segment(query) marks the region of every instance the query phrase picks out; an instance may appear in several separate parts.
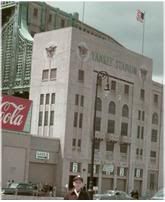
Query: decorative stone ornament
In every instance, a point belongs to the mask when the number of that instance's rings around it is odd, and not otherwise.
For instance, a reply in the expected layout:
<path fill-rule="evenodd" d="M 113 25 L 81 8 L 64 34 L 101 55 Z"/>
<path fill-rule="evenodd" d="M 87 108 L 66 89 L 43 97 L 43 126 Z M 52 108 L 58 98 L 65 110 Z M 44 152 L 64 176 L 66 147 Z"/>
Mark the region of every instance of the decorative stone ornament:
<path fill-rule="evenodd" d="M 56 50 L 56 46 L 50 45 L 52 46 L 50 46 L 46 48 L 45 47 L 47 54 L 47 56 L 51 58 L 54 56 Z"/>
<path fill-rule="evenodd" d="M 83 60 L 87 60 L 89 55 L 89 51 L 87 46 L 84 42 L 80 42 L 82 43 L 78 44 L 77 53 L 78 51 L 78 56 Z"/>

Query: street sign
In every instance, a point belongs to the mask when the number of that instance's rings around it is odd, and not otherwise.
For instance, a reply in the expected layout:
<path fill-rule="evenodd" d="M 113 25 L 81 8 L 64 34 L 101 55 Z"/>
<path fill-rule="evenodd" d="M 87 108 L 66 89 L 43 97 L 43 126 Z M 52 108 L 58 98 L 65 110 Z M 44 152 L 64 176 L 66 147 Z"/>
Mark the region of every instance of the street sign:
<path fill-rule="evenodd" d="M 49 152 L 37 151 L 36 152 L 36 159 L 41 160 L 49 160 Z"/>

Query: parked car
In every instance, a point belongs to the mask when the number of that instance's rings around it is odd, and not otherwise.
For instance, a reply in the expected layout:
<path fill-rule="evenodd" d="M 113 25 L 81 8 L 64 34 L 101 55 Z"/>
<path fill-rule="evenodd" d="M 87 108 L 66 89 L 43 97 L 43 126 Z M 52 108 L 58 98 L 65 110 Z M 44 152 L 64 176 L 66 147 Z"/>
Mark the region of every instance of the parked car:
<path fill-rule="evenodd" d="M 110 190 L 106 191 L 106 193 L 100 194 L 95 194 L 94 196 L 94 200 L 133 200 L 133 198 L 126 193 L 122 191 L 114 190 Z"/>
<path fill-rule="evenodd" d="M 2 188 L 2 192 L 0 193 L 4 194 L 8 194 L 23 195 L 33 195 L 33 190 L 34 190 L 32 185 L 28 183 L 13 183 L 9 186 L 11 187 L 6 188 Z"/>
<path fill-rule="evenodd" d="M 164 200 L 165 198 L 165 188 L 162 189 L 155 193 L 153 197 L 152 196 L 151 200 Z"/>

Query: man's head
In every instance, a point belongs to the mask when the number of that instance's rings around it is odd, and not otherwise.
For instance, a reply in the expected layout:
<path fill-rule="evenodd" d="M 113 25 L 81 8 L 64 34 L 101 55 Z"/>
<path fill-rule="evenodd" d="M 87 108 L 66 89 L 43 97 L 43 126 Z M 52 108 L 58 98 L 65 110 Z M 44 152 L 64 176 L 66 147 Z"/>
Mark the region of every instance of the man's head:
<path fill-rule="evenodd" d="M 74 188 L 78 191 L 83 187 L 83 178 L 79 175 L 73 178 L 73 184 Z"/>

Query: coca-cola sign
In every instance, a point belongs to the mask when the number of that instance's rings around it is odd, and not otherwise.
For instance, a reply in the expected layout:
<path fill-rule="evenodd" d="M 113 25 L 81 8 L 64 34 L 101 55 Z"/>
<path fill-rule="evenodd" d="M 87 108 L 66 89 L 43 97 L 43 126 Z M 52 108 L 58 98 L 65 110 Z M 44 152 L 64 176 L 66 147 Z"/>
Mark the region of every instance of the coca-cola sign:
<path fill-rule="evenodd" d="M 24 128 L 27 116 L 28 113 L 32 102 L 33 101 L 17 97 L 9 96 L 3 96 L 2 98 L 0 115 L 0 119 L 2 126 L 3 129 L 14 130 L 18 131 L 22 131 Z"/>

